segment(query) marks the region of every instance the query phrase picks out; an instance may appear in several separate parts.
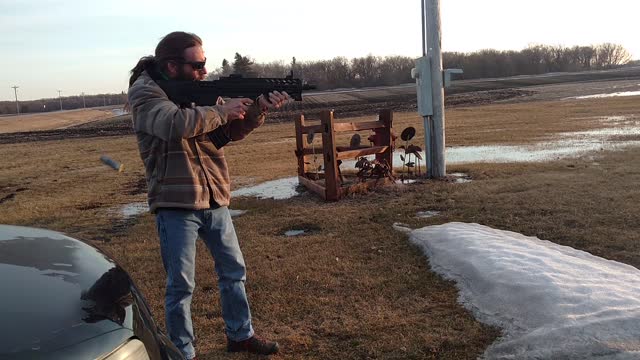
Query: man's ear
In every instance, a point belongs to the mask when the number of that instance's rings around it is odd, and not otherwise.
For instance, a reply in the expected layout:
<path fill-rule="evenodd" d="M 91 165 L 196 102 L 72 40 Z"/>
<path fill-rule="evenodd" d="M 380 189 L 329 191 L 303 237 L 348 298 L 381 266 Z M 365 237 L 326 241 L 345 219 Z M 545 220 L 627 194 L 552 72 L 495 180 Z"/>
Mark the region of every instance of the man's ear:
<path fill-rule="evenodd" d="M 167 64 L 167 73 L 166 75 L 170 78 L 174 78 L 177 76 L 178 72 L 178 66 L 175 62 L 171 61 L 170 60 Z"/>

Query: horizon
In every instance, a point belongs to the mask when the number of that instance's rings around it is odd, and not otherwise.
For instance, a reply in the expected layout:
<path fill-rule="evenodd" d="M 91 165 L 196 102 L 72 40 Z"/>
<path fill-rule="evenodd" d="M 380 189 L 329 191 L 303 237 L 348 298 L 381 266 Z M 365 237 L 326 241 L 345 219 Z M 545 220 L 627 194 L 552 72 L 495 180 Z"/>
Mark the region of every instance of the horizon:
<path fill-rule="evenodd" d="M 18 101 L 58 98 L 58 89 L 63 97 L 119 93 L 127 90 L 129 71 L 142 56 L 151 54 L 161 37 L 172 31 L 180 30 L 194 32 L 202 38 L 210 72 L 221 66 L 222 58 L 232 62 L 236 52 L 249 57 L 258 63 L 283 62 L 288 64 L 295 55 L 297 62 L 327 60 L 341 56 L 350 59 L 372 55 L 381 57 L 398 55 L 417 58 L 422 55 L 420 2 L 416 0 L 398 2 L 395 6 L 374 5 L 364 0 L 353 0 L 347 3 L 334 0 L 302 5 L 292 0 L 280 0 L 280 9 L 260 1 L 246 0 L 240 4 L 230 2 L 216 5 L 197 0 L 189 5 L 198 15 L 195 22 L 192 14 L 176 15 L 170 11 L 172 2 L 147 0 L 133 3 L 117 0 L 107 3 L 86 4 L 77 0 L 67 1 L 57 0 L 35 1 L 5 0 L 0 6 L 0 30 L 14 36 L 0 40 L 0 48 L 5 55 L 0 61 L 0 66 L 6 70 L 0 73 L 0 101 L 15 101 L 13 86 L 18 86 Z M 622 45 L 635 61 L 640 58 L 640 46 L 634 38 L 633 17 L 640 6 L 623 0 L 612 0 L 604 7 L 594 0 L 567 0 L 563 2 L 543 0 L 528 4 L 512 3 L 505 0 L 488 0 L 481 4 L 468 0 L 441 0 L 442 52 L 472 52 L 488 49 L 521 51 L 531 44 L 569 47 L 612 43 Z M 240 20 L 227 15 L 234 13 L 242 14 Z M 127 14 L 119 13 L 122 8 L 127 8 Z"/>

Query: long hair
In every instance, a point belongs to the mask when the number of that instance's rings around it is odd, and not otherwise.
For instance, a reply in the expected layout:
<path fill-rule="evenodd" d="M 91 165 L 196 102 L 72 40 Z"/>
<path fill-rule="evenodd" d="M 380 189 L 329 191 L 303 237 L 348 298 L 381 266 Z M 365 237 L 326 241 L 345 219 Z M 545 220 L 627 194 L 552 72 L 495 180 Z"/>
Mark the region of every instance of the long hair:
<path fill-rule="evenodd" d="M 162 38 L 156 47 L 155 52 L 155 56 L 148 56 L 142 57 L 131 71 L 131 76 L 129 82 L 129 87 L 133 84 L 143 71 L 148 70 L 162 71 L 166 69 L 167 63 L 171 60 L 179 59 L 183 58 L 185 50 L 191 47 L 198 46 L 202 46 L 202 41 L 200 37 L 192 33 L 178 31 L 170 33 Z"/>

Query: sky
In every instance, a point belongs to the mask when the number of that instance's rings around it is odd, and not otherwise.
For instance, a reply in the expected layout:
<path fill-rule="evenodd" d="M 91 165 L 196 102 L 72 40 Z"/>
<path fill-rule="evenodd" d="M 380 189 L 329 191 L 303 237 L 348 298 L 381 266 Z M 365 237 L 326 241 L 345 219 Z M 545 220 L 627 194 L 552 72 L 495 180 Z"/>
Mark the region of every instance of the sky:
<path fill-rule="evenodd" d="M 0 0 L 0 100 L 15 100 L 13 86 L 18 86 L 18 99 L 25 100 L 57 97 L 60 89 L 63 97 L 84 94 L 118 93 L 127 90 L 129 72 L 140 57 L 152 54 L 158 41 L 166 34 L 177 30 L 197 33 L 203 40 L 209 70 L 219 67 L 224 59 L 232 60 L 236 52 L 262 63 L 277 61 L 289 63 L 294 55 L 298 62 L 329 59 L 339 56 L 347 57 L 404 55 L 417 58 L 422 55 L 421 0 L 397 0 L 393 2 L 372 0 L 281 0 L 274 2 L 259 0 L 192 0 L 184 3 L 161 0 L 117 0 L 103 1 L 81 0 Z M 640 9 L 638 0 L 544 0 L 528 1 L 498 0 L 441 0 L 442 50 L 469 52 L 483 49 L 520 50 L 531 44 L 574 46 L 611 42 L 624 46 L 635 59 L 640 59 L 640 49 L 634 17 Z"/>

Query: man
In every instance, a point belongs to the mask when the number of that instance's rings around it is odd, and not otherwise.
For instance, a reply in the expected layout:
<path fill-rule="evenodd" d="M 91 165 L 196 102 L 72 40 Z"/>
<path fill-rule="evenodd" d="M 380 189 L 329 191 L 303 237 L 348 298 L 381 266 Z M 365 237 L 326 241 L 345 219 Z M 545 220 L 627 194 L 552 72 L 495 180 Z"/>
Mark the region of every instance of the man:
<path fill-rule="evenodd" d="M 205 65 L 206 59 L 200 38 L 192 33 L 174 32 L 165 36 L 157 45 L 154 56 L 142 57 L 131 73 L 128 99 L 141 156 L 145 166 L 150 210 L 155 213 L 163 264 L 167 274 L 167 282 L 165 302 L 166 328 L 172 341 L 189 360 L 195 358 L 194 339 L 190 308 L 194 284 L 196 238 L 200 235 L 213 257 L 218 276 L 222 310 L 227 340 L 227 352 L 245 351 L 266 355 L 278 352 L 278 344 L 255 336 L 252 328 L 250 310 L 245 291 L 245 265 L 233 224 L 227 207 L 230 199 L 230 180 L 223 150 L 219 143 L 213 144 L 211 134 L 235 141 L 240 140 L 262 124 L 269 109 L 278 108 L 291 99 L 287 94 L 274 91 L 267 100 L 262 96 L 255 100 L 246 98 L 223 101 L 219 98 L 217 106 L 194 106 L 182 108 L 172 102 L 154 80 L 203 80 L 207 72 Z"/>

